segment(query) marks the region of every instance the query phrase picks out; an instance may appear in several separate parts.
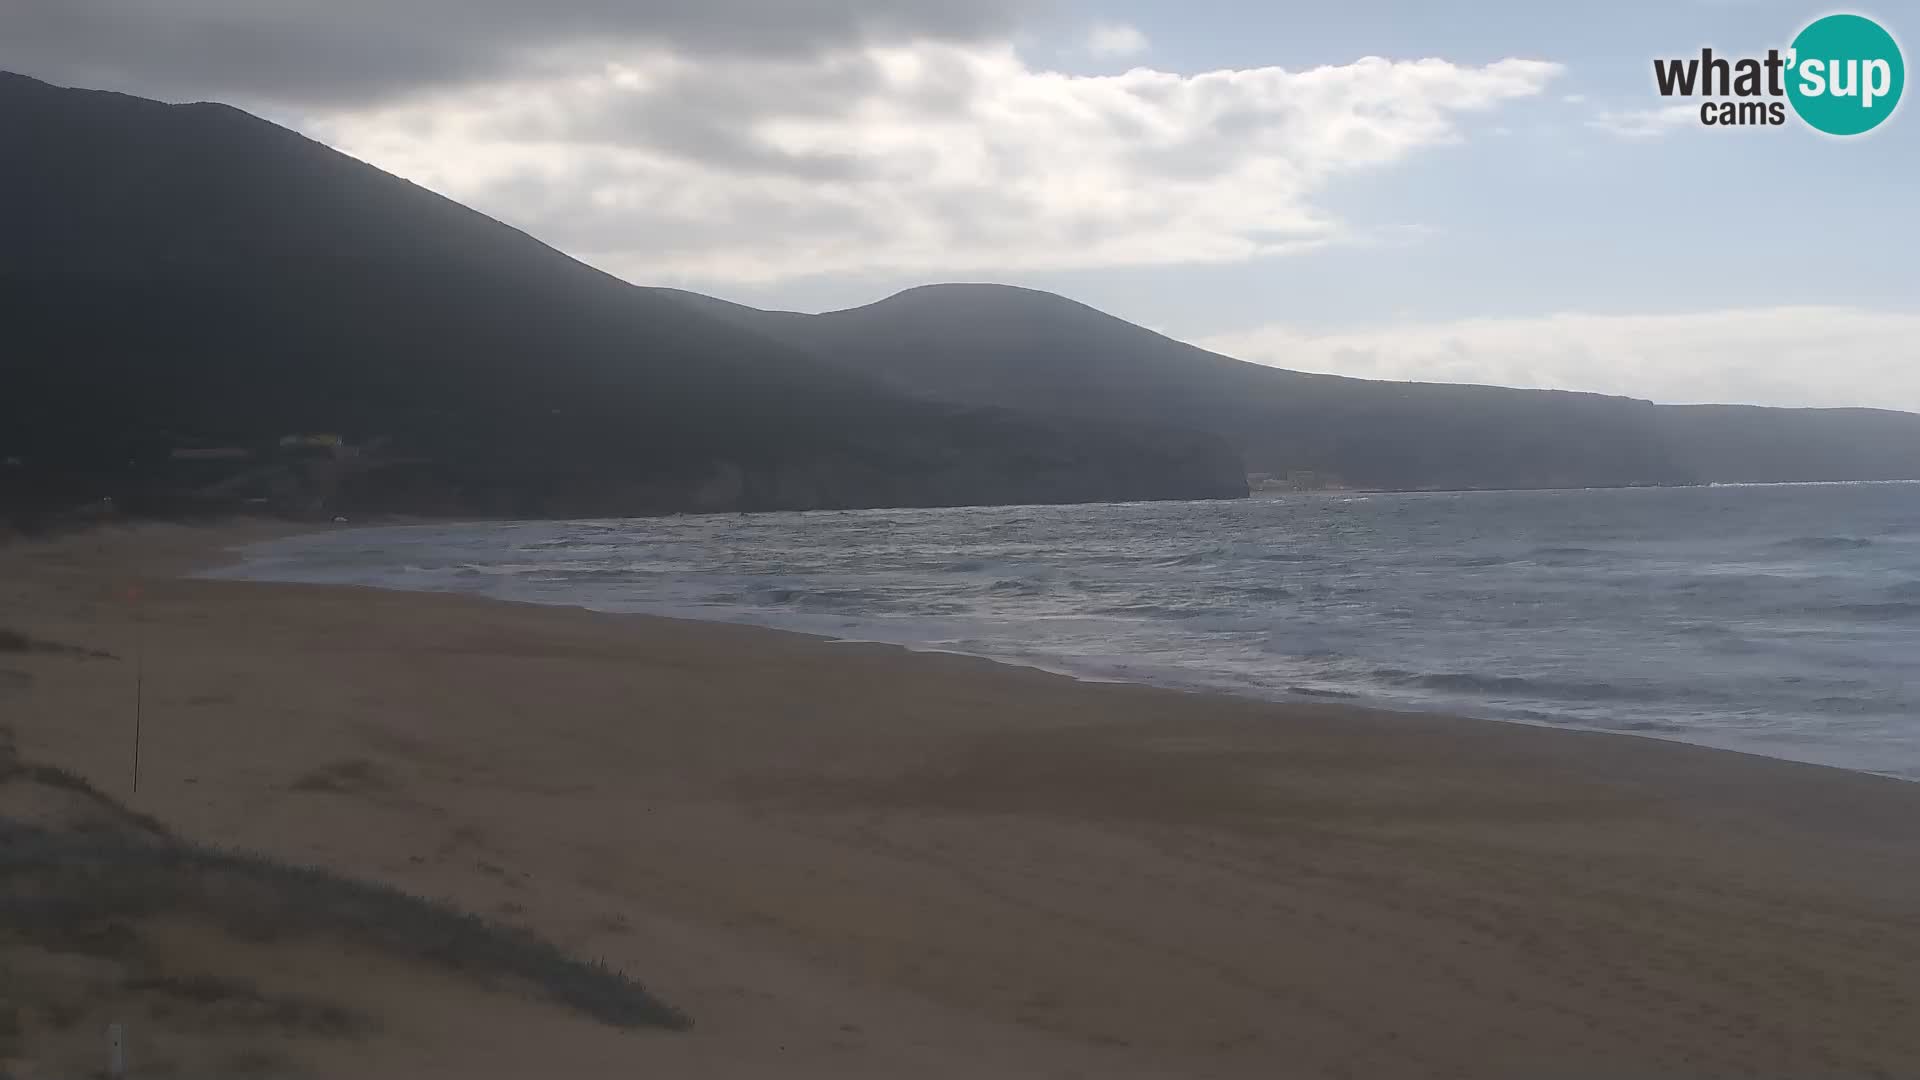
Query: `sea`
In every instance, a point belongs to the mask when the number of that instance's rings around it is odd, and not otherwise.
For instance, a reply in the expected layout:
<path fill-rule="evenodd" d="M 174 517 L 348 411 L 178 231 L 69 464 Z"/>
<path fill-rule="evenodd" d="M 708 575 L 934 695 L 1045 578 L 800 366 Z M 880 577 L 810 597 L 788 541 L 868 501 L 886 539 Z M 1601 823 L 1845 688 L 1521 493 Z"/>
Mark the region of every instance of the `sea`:
<path fill-rule="evenodd" d="M 1293 700 L 1339 701 L 1661 738 L 1920 780 L 1920 483 L 1861 483 L 1465 493 L 1306 493 L 1241 501 L 787 513 L 348 529 L 252 546 L 221 577 L 468 593 L 501 599 L 759 625 L 841 639 L 979 656 L 1080 677 Z"/>

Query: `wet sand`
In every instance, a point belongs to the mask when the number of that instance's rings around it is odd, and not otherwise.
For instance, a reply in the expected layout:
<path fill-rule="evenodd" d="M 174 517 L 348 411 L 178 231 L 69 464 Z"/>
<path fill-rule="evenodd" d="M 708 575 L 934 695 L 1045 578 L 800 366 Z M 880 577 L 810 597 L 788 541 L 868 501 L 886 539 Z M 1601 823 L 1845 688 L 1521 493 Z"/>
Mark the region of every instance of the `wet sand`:
<path fill-rule="evenodd" d="M 272 528 L 152 526 L 0 548 L 0 627 L 116 655 L 117 661 L 0 652 L 0 717 L 26 756 L 72 770 L 191 840 L 309 863 L 454 902 L 633 972 L 697 1023 L 690 1033 L 618 1032 L 515 994 L 390 973 L 324 948 L 284 958 L 303 984 L 335 988 L 388 1018 L 380 1034 L 299 1046 L 318 1075 L 809 1077 L 1834 1077 L 1920 1074 L 1920 785 L 1642 739 L 1324 705 L 1286 705 L 1073 680 L 990 663 L 729 626 L 520 605 L 459 596 L 182 578 Z M 144 673 L 142 778 L 137 795 L 129 782 L 136 656 Z"/>

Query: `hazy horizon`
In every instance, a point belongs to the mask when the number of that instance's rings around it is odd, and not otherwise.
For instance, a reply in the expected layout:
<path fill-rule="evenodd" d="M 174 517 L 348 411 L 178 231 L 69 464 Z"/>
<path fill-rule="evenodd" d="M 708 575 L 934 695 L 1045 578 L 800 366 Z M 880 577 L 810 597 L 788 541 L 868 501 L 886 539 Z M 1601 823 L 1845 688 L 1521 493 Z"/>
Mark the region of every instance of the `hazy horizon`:
<path fill-rule="evenodd" d="M 1381 381 L 1445 383 L 1459 385 L 1485 385 L 1521 389 L 1565 390 L 1649 400 L 1656 404 L 1685 405 L 1750 405 L 1785 408 L 1873 409 L 1920 414 L 1920 401 L 1909 407 L 1864 405 L 1807 405 L 1731 401 L 1706 398 L 1683 400 L 1652 398 L 1625 388 L 1608 390 L 1578 387 L 1527 384 L 1517 381 L 1495 383 L 1469 378 L 1444 378 L 1439 371 L 1425 376 L 1393 376 L 1338 369 L 1335 365 L 1311 366 L 1314 353 L 1306 350 L 1296 354 L 1301 362 L 1291 362 L 1279 354 L 1265 361 L 1234 351 L 1237 335 L 1225 335 L 1211 339 L 1186 339 L 1157 328 L 1136 324 L 1164 336 L 1235 359 L 1293 371 L 1324 374 Z M 917 289 L 949 287 L 979 287 L 1034 288 L 1008 282 L 953 279 L 904 285 L 867 300 L 844 306 L 813 308 L 770 307 L 762 309 L 804 315 L 834 314 L 869 307 Z M 1567 312 L 1547 315 L 1540 321 L 1571 326 L 1594 321 L 1588 316 Z M 739 297 L 716 292 L 705 294 L 734 303 L 757 306 Z M 1082 298 L 1043 289 L 1034 290 L 1085 304 Z M 1445 340 L 1437 337 L 1430 344 L 1444 346 Z M 1920 318 L 1915 319 L 1915 332 L 1920 334 Z M 631 282 L 644 287 L 656 283 Z M 1102 313 L 1125 319 L 1115 312 Z M 1804 314 L 1818 314 L 1809 309 Z"/>
<path fill-rule="evenodd" d="M 0 67 L 61 84 L 237 105 L 458 200 L 633 283 L 685 288 L 757 307 L 816 312 L 862 306 L 918 284 L 985 280 L 1057 293 L 1185 342 L 1270 366 L 1359 377 L 1591 391 L 1660 401 L 1920 410 L 1920 273 L 1907 258 L 1920 230 L 1902 195 L 1920 157 L 1902 114 L 1868 136 L 1837 140 L 1796 125 L 1731 131 L 1704 128 L 1653 92 L 1650 60 L 1712 45 L 1730 54 L 1782 44 L 1823 9 L 1759 0 L 1548 12 L 1502 0 L 1435 10 L 1403 0 L 1244 12 L 1216 0 L 940 4 L 930 0 L 656 1 L 616 10 L 576 0 L 529 12 L 509 3 L 344 3 L 322 13 L 230 0 L 81 0 L 0 17 Z"/>

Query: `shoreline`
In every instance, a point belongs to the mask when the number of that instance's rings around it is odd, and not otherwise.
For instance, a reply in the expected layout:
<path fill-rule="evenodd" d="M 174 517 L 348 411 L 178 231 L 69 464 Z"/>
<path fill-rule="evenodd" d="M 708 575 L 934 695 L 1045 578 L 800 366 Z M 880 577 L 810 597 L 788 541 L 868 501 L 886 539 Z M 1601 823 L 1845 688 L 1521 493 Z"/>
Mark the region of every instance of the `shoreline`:
<path fill-rule="evenodd" d="M 0 654 L 0 667 L 26 677 L 0 703 L 25 755 L 73 771 L 194 841 L 349 873 L 507 921 L 634 974 L 695 1021 L 687 1034 L 609 1033 L 498 991 L 446 1002 L 375 988 L 388 1033 L 310 1050 L 323 1075 L 634 1075 L 851 1077 L 1302 1076 L 1902 1075 L 1920 1066 L 1920 1035 L 1907 1022 L 1920 999 L 1920 858 L 1910 841 L 1920 790 L 1882 777 L 1655 740 L 1327 704 L 1296 705 L 1072 679 L 968 657 L 837 643 L 762 627 L 617 615 L 451 594 L 178 578 L 260 531 L 154 529 L 0 551 L 0 621 L 41 638 L 132 656 L 127 586 L 144 590 L 147 760 L 139 793 L 125 790 L 131 674 L 114 662 Z"/>
<path fill-rule="evenodd" d="M 214 580 L 377 589 L 402 594 L 463 596 L 491 602 L 562 608 L 624 618 L 655 619 L 693 624 L 749 627 L 839 645 L 884 647 L 908 655 L 962 658 L 1036 672 L 1090 685 L 1125 685 L 1176 693 L 1228 698 L 1280 706 L 1334 706 L 1409 717 L 1433 716 L 1543 730 L 1626 737 L 1872 776 L 1909 784 L 1920 783 L 1920 776 L 1766 752 L 1685 729 L 1667 730 L 1606 726 L 1599 722 L 1474 711 L 1470 703 L 1425 702 L 1360 691 L 1237 687 L 1164 673 L 1157 677 L 1117 673 L 1090 663 L 1077 669 L 1072 657 L 1046 656 L 1028 657 L 802 629 L 761 621 L 750 609 L 725 609 L 740 617 L 707 617 L 678 610 L 629 610 L 561 600 L 513 599 L 470 590 L 410 588 L 401 585 L 306 581 L 237 574 L 251 562 L 245 548 L 342 532 L 395 528 L 457 528 L 541 523 L 537 521 L 490 520 L 426 521 L 412 519 L 335 525 L 321 529 L 294 527 L 222 551 L 222 557 L 192 569 L 191 576 Z M 1863 481 L 1843 483 L 1916 483 L 1920 481 Z M 1538 489 L 1575 491 L 1609 489 Z"/>

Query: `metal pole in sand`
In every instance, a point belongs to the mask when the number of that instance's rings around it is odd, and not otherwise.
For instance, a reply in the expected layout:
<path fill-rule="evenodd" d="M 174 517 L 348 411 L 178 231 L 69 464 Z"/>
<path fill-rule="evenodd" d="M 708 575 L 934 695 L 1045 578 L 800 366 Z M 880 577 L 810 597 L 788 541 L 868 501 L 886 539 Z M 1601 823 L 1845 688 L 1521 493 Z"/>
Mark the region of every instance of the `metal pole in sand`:
<path fill-rule="evenodd" d="M 117 1023 L 109 1024 L 107 1032 L 109 1057 L 108 1075 L 114 1080 L 124 1080 L 126 1073 L 124 1025 Z"/>
<path fill-rule="evenodd" d="M 132 762 L 132 789 L 136 794 L 139 786 L 142 728 L 144 665 L 144 629 L 141 588 L 136 584 L 128 589 L 128 599 L 132 606 L 136 635 L 135 661 L 136 665 L 135 722 Z"/>

